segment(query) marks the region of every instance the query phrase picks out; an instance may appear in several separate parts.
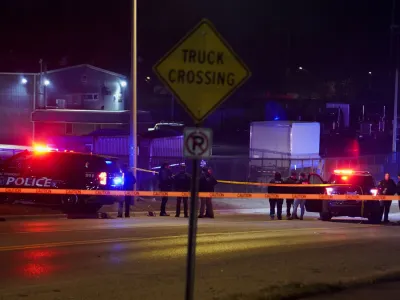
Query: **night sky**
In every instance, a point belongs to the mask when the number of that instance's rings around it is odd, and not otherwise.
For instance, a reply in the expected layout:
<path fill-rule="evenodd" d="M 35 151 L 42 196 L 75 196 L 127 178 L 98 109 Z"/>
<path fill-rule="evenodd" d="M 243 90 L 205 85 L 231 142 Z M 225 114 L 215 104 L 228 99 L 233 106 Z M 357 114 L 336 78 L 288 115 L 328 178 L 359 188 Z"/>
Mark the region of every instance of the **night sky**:
<path fill-rule="evenodd" d="M 376 77 L 386 78 L 388 70 L 389 40 L 392 0 L 367 1 L 363 0 L 312 0 L 173 0 L 138 0 L 139 9 L 138 44 L 141 59 L 140 73 L 152 75 L 151 66 L 203 17 L 209 18 L 251 69 L 253 76 L 250 85 L 274 84 L 289 64 L 293 69 L 301 65 L 316 76 L 328 79 L 353 77 L 361 78 L 371 70 Z M 41 56 L 48 62 L 48 69 L 83 63 L 88 63 L 128 75 L 130 70 L 130 24 L 131 0 L 102 1 L 77 0 L 2 0 L 0 12 L 1 30 L 0 71 L 38 71 Z"/>

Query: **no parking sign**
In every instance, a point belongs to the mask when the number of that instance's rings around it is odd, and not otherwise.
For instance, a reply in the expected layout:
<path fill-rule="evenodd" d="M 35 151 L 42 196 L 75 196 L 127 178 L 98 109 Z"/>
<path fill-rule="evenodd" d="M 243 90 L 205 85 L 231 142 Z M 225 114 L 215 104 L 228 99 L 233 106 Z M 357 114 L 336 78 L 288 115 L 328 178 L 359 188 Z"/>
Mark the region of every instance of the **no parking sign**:
<path fill-rule="evenodd" d="M 207 158 L 211 156 L 212 152 L 212 130 L 208 128 L 184 128 L 184 143 L 183 148 L 184 156 L 188 158 L 195 159 Z"/>

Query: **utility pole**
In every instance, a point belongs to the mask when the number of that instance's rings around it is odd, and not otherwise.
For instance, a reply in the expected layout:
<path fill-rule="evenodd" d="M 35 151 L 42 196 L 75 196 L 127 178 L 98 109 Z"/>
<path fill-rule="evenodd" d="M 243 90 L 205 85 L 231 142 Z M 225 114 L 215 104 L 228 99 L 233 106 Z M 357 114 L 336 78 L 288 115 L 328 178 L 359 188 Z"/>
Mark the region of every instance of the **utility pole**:
<path fill-rule="evenodd" d="M 397 50 L 398 52 L 398 25 L 396 25 L 395 17 L 396 1 L 397 0 L 393 0 L 392 9 L 391 35 L 391 46 L 390 44 L 391 59 L 393 56 L 394 60 L 395 68 L 395 72 L 394 76 L 395 80 L 394 97 L 394 103 L 393 124 L 392 147 L 392 152 L 397 153 L 397 137 L 398 115 L 398 92 L 399 74 L 398 55 Z"/>
<path fill-rule="evenodd" d="M 394 100 L 394 108 L 393 123 L 392 150 L 395 154 L 397 151 L 397 131 L 398 121 L 397 123 L 398 115 L 398 91 L 399 71 L 397 67 L 396 66 L 395 75 L 395 81 Z"/>
<path fill-rule="evenodd" d="M 138 147 L 137 142 L 137 0 L 132 0 L 132 21 L 131 30 L 132 34 L 131 39 L 131 84 L 131 95 L 132 99 L 131 116 L 131 127 L 130 129 L 131 137 L 130 166 L 133 168 L 133 173 L 136 179 L 137 167 L 137 151 Z"/>

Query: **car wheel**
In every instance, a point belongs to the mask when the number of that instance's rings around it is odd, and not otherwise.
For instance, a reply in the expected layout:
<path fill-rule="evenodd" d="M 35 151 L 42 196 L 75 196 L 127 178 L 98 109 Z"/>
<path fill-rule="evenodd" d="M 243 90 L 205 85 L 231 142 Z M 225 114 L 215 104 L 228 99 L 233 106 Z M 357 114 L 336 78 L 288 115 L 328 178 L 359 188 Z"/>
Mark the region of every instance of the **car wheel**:
<path fill-rule="evenodd" d="M 73 215 L 92 215 L 97 214 L 100 209 L 101 209 L 102 205 L 94 204 L 84 204 L 80 203 L 80 204 L 71 205 L 67 205 L 62 207 L 62 211 L 64 214 Z"/>
<path fill-rule="evenodd" d="M 328 212 L 321 212 L 320 215 L 320 220 L 325 221 L 330 221 L 332 219 L 332 215 Z"/>
<path fill-rule="evenodd" d="M 370 214 L 368 218 L 368 221 L 373 224 L 380 224 L 381 222 L 382 216 L 380 212 L 374 212 Z"/>
<path fill-rule="evenodd" d="M 92 214 L 99 213 L 97 212 L 101 209 L 102 205 L 96 204 L 87 204 L 83 206 L 82 209 L 83 212 L 88 214 Z"/>

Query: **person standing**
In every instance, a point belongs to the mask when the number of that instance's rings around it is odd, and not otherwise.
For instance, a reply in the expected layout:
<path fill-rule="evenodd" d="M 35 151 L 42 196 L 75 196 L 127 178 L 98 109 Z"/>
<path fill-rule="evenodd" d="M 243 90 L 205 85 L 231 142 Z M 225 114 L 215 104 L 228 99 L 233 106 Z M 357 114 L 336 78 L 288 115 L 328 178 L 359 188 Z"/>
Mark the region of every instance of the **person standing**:
<path fill-rule="evenodd" d="M 204 167 L 201 174 L 199 182 L 199 191 L 202 192 L 214 192 L 216 184 L 218 183 L 217 181 L 212 174 L 212 169 L 208 167 Z M 200 207 L 199 218 L 214 218 L 214 215 L 212 203 L 212 198 L 210 197 L 201 197 Z"/>
<path fill-rule="evenodd" d="M 292 219 L 298 219 L 303 220 L 304 215 L 305 211 L 305 204 L 306 200 L 304 199 L 295 199 L 294 202 L 293 210 L 293 214 Z M 303 173 L 300 173 L 300 177 L 298 183 L 301 184 L 307 184 L 309 183 L 305 173 L 301 172 Z M 299 204 L 300 206 L 301 213 L 300 218 L 297 216 L 297 211 Z M 302 194 L 303 192 L 300 188 L 299 194 Z"/>
<path fill-rule="evenodd" d="M 159 185 L 160 191 L 164 192 L 168 192 L 172 191 L 173 180 L 173 176 L 172 172 L 168 163 L 163 163 L 163 164 L 160 169 L 159 174 Z M 160 216 L 169 216 L 166 211 L 166 207 L 168 200 L 168 196 L 163 196 L 162 198 L 160 212 Z"/>
<path fill-rule="evenodd" d="M 393 195 L 396 193 L 397 189 L 395 182 L 390 178 L 390 174 L 386 172 L 383 180 L 379 182 L 378 186 L 378 190 L 380 195 Z M 390 200 L 382 200 L 381 203 L 381 211 L 383 214 L 384 219 L 383 222 L 385 223 L 389 223 L 389 214 L 392 201 Z"/>
<path fill-rule="evenodd" d="M 269 199 L 270 207 L 270 218 L 273 220 L 275 217 L 275 206 L 277 209 L 277 216 L 278 220 L 282 220 L 282 213 L 283 199 Z M 273 179 L 269 182 L 272 184 L 282 184 L 283 182 L 281 174 L 282 173 L 276 172 Z M 281 189 L 280 188 L 280 187 L 275 186 L 271 186 L 269 187 L 268 188 L 268 193 L 273 194 L 279 194 Z"/>
<path fill-rule="evenodd" d="M 174 188 L 175 191 L 182 192 L 189 192 L 191 183 L 191 177 L 186 171 L 186 167 L 185 165 L 181 165 L 181 167 L 180 172 L 176 174 L 173 178 Z M 188 219 L 188 197 L 177 197 L 176 208 L 176 213 L 175 217 L 179 217 L 180 216 L 181 206 L 181 202 L 183 202 L 184 210 L 184 217 Z"/>
<path fill-rule="evenodd" d="M 291 219 L 291 208 L 293 204 L 294 200 L 295 199 L 286 199 L 286 203 L 287 215 L 286 214 L 287 219 Z M 296 184 L 297 182 L 297 174 L 294 170 L 293 172 L 292 170 L 291 175 L 285 182 L 285 184 Z M 286 189 L 289 191 L 292 191 L 293 189 L 294 188 L 290 187 Z"/>
<path fill-rule="evenodd" d="M 123 172 L 124 178 L 123 187 L 125 191 L 133 191 L 134 187 L 136 183 L 136 179 L 133 173 L 129 168 L 128 164 L 124 164 L 123 168 Z M 125 195 L 124 197 L 124 201 L 120 201 L 119 203 L 118 218 L 122 218 L 123 214 L 124 206 L 125 203 L 125 218 L 129 218 L 130 216 L 130 206 L 134 204 L 133 203 L 134 197 L 133 196 Z"/>

